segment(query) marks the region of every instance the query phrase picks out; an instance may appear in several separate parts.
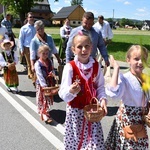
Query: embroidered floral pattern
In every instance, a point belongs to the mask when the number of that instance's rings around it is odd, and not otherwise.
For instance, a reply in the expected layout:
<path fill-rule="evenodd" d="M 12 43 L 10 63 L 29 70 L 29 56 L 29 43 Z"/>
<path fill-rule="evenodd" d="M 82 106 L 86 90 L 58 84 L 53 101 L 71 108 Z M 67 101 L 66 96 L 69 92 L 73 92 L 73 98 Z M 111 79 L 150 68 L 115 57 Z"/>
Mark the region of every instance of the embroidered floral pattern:
<path fill-rule="evenodd" d="M 137 141 L 139 142 L 135 142 L 134 140 L 127 140 L 123 137 L 122 122 L 126 127 L 126 125 L 139 124 L 142 122 L 141 113 L 142 115 L 142 108 L 140 107 L 132 107 L 126 106 L 121 109 L 118 110 L 117 114 L 110 131 L 105 143 L 105 146 L 106 150 L 148 150 L 148 138 L 142 138 Z M 120 115 L 121 113 L 122 115 L 121 117 Z M 122 116 L 122 120 L 121 119 Z M 145 127 L 146 129 L 146 126 Z"/>
<path fill-rule="evenodd" d="M 66 118 L 65 135 L 66 135 L 64 139 L 65 150 L 78 150 L 78 143 L 80 143 L 82 131 L 83 120 L 84 118 L 83 114 L 83 110 L 81 109 L 76 109 L 78 108 L 73 109 L 69 106 L 67 104 L 67 114 Z M 91 125 L 91 129 L 92 135 L 91 133 L 91 138 L 92 139 L 88 140 L 88 123 L 89 122 L 85 121 L 84 130 L 85 128 L 83 135 L 83 139 L 82 144 L 80 150 L 104 150 L 104 146 L 103 148 L 104 142 L 103 133 L 102 129 L 101 124 L 100 122 L 96 123 L 92 123 Z"/>

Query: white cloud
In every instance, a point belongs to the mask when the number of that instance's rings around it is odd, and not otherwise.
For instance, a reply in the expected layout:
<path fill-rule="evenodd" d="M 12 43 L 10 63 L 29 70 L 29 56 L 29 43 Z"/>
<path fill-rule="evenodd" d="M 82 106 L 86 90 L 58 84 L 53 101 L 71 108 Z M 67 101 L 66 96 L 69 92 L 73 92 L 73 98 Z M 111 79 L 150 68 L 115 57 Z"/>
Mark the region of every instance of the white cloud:
<path fill-rule="evenodd" d="M 54 7 L 53 9 L 51 8 L 53 12 L 57 13 L 62 7 L 56 7 L 58 8 Z"/>
<path fill-rule="evenodd" d="M 148 10 L 147 12 L 147 10 L 144 6 L 144 8 L 138 8 L 137 11 L 139 12 L 135 13 L 135 16 L 143 17 L 147 17 L 148 18 L 150 14 Z"/>
<path fill-rule="evenodd" d="M 149 14 L 148 13 L 144 14 L 146 13 L 135 13 L 135 16 L 144 17 L 149 16 Z"/>
<path fill-rule="evenodd" d="M 84 8 L 85 11 L 88 11 L 93 13 L 95 18 L 96 17 L 99 15 L 99 14 L 100 13 L 95 10 Z"/>
<path fill-rule="evenodd" d="M 146 8 L 138 8 L 137 11 L 140 12 L 145 12 L 146 10 Z"/>
<path fill-rule="evenodd" d="M 99 12 L 99 11 L 91 9 L 84 8 L 85 11 L 89 11 L 93 13 L 95 18 L 96 18 L 100 15 L 104 15 L 105 17 L 106 12 L 102 11 Z"/>
<path fill-rule="evenodd" d="M 71 5 L 70 0 L 64 0 L 64 3 L 68 5 L 70 5 L 70 3 Z M 61 4 L 60 0 L 57 2 L 57 1 L 53 3 L 53 5 L 57 5 L 56 6 Z M 50 2 L 50 0 L 49 0 L 49 4 Z"/>
<path fill-rule="evenodd" d="M 131 3 L 127 1 L 125 1 L 124 4 L 126 5 L 130 5 Z"/>
<path fill-rule="evenodd" d="M 67 4 L 72 4 L 70 2 L 72 1 L 69 0 L 65 0 L 66 5 Z"/>

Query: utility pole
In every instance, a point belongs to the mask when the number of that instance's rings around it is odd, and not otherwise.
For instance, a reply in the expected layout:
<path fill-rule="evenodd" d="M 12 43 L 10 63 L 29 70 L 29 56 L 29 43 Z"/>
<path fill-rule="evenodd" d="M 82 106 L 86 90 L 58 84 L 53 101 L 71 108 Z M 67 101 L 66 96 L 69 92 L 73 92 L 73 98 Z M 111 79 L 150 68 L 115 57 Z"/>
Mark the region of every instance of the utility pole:
<path fill-rule="evenodd" d="M 113 10 L 113 22 L 114 20 L 114 8 Z"/>
<path fill-rule="evenodd" d="M 6 16 L 6 9 L 4 4 L 3 6 L 3 13 L 4 19 Z"/>
<path fill-rule="evenodd" d="M 114 8 L 113 11 L 113 16 L 112 21 L 113 19 L 112 27 L 114 27 Z"/>

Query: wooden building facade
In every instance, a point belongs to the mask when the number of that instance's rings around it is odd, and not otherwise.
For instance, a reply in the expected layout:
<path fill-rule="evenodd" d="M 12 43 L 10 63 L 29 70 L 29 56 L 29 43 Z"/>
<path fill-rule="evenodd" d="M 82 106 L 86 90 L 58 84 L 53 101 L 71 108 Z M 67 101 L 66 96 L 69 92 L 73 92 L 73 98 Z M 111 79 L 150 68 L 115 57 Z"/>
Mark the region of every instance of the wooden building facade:
<path fill-rule="evenodd" d="M 74 5 L 74 6 L 63 7 L 57 14 L 52 17 L 53 23 L 54 24 L 58 24 L 63 25 L 64 20 L 67 18 L 70 20 L 70 25 L 73 26 L 77 26 L 81 25 L 82 17 L 85 11 L 82 6 L 78 5 Z"/>

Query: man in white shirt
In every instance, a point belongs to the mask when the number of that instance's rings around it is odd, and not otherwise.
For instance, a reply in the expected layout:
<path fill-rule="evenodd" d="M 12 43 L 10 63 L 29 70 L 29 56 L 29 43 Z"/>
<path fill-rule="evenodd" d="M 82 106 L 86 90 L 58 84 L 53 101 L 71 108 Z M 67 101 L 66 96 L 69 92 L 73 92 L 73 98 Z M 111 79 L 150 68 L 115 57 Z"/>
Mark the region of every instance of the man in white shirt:
<path fill-rule="evenodd" d="M 34 17 L 32 12 L 29 12 L 27 15 L 27 23 L 23 26 L 21 27 L 19 37 L 19 44 L 20 50 L 22 57 L 24 54 L 27 63 L 28 71 L 28 78 L 32 79 L 33 78 L 33 74 L 31 70 L 30 54 L 30 50 L 29 49 L 31 40 L 32 40 L 36 33 L 36 31 L 34 27 Z"/>
<path fill-rule="evenodd" d="M 98 20 L 93 26 L 97 32 L 101 31 L 102 35 L 104 41 L 106 46 L 110 43 L 112 38 L 113 38 L 113 34 L 112 30 L 108 21 L 104 20 L 104 18 L 101 14 L 99 17 L 98 15 Z"/>
<path fill-rule="evenodd" d="M 6 27 L 3 26 L 2 27 L 0 23 L 0 43 L 5 39 L 9 39 L 8 35 L 8 31 L 7 31 Z"/>
<path fill-rule="evenodd" d="M 98 15 L 98 20 L 93 26 L 94 28 L 98 33 L 101 32 L 103 39 L 104 42 L 106 47 L 108 46 L 108 45 L 111 41 L 113 37 L 113 33 L 109 23 L 108 21 L 104 20 L 104 18 L 101 14 L 99 17 Z M 107 68 L 105 64 L 104 71 L 105 78 L 107 78 L 111 76 L 110 67 L 109 65 Z M 102 63 L 103 59 L 99 53 L 98 52 L 97 58 L 100 63 Z"/>

